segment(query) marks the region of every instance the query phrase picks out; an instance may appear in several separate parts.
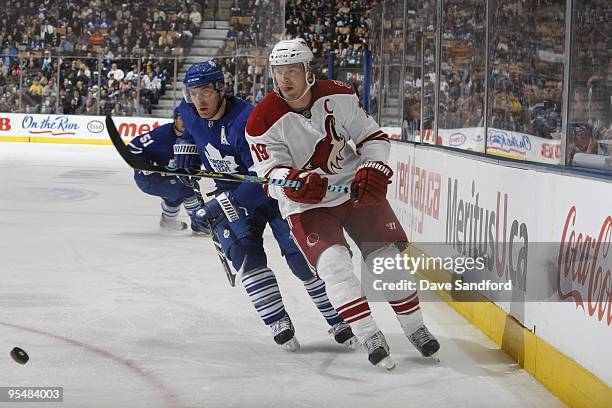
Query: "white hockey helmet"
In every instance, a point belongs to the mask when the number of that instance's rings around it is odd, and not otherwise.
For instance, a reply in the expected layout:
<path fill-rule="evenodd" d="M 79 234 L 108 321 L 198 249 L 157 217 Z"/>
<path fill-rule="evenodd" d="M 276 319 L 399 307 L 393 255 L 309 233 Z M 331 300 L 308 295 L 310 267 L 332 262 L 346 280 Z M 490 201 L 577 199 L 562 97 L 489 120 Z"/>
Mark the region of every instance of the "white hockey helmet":
<path fill-rule="evenodd" d="M 304 69 L 306 84 L 306 88 L 300 97 L 294 100 L 301 99 L 315 83 L 315 77 L 310 71 L 310 64 L 314 57 L 313 53 L 304 39 L 299 38 L 288 40 L 280 40 L 273 48 L 268 59 L 270 67 L 270 73 L 272 77 L 274 89 L 279 96 L 286 101 L 292 101 L 285 98 L 280 91 L 274 75 L 274 67 L 277 66 L 293 64 L 302 64 Z"/>
<path fill-rule="evenodd" d="M 271 66 L 284 65 L 299 63 L 303 63 L 306 70 L 309 66 L 314 57 L 312 52 L 305 40 L 301 38 L 296 39 L 286 40 L 282 40 L 275 45 L 269 56 L 269 62 Z"/>

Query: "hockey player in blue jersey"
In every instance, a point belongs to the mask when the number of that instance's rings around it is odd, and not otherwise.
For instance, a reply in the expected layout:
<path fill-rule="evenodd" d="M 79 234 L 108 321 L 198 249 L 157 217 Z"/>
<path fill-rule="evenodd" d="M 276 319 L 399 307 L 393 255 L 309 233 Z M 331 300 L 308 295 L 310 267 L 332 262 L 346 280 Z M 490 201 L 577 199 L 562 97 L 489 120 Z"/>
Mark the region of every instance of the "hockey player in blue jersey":
<path fill-rule="evenodd" d="M 344 344 L 352 351 L 358 344 L 348 324 L 344 322 L 329 302 L 323 281 L 312 272 L 300 251 L 291 239 L 288 224 L 281 218 L 276 201 L 268 197 L 261 185 L 250 183 L 239 183 L 216 180 L 215 198 L 209 201 L 194 213 L 192 220 L 199 225 L 211 225 L 218 234 L 223 249 L 234 268 L 242 273 L 242 283 L 253 304 L 264 323 L 271 328 L 275 342 L 292 351 L 299 349 L 293 325 L 285 309 L 275 275 L 267 266 L 267 260 L 263 245 L 263 234 L 265 226 L 269 224 L 290 269 L 303 283 L 312 300 L 323 315 L 331 327 L 329 331 L 338 343 Z M 178 108 L 185 125 L 185 132 L 175 147 L 176 166 L 184 168 L 198 168 L 201 163 L 211 172 L 248 174 L 253 162 L 244 134 L 247 119 L 254 106 L 236 97 L 225 95 L 223 74 L 213 61 L 206 61 L 190 66 L 183 81 L 185 98 Z"/>
<path fill-rule="evenodd" d="M 187 224 L 178 219 L 181 203 L 190 217 L 199 204 L 192 188 L 180 182 L 179 178 L 175 176 L 167 176 L 157 173 L 151 173 L 135 170 L 134 179 L 140 190 L 150 195 L 162 198 L 161 206 L 162 210 L 160 225 L 164 230 L 183 230 L 188 228 Z M 178 137 L 182 136 L 184 129 L 184 124 L 176 108 L 173 123 L 164 124 L 143 135 L 135 137 L 128 145 L 130 151 L 150 163 L 165 166 L 174 158 L 173 147 Z M 209 230 L 192 222 L 191 227 L 193 231 L 199 234 L 208 234 Z"/>

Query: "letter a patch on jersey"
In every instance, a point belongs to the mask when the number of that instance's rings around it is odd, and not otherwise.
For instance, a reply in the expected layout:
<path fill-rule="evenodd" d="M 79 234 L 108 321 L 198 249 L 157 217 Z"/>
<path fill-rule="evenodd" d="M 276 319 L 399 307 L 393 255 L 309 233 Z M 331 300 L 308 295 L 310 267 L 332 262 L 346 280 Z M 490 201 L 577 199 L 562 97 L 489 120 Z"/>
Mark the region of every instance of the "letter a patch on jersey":
<path fill-rule="evenodd" d="M 220 138 L 221 144 L 226 145 L 230 145 L 230 144 L 227 139 L 225 130 L 225 126 L 222 126 L 221 129 Z"/>

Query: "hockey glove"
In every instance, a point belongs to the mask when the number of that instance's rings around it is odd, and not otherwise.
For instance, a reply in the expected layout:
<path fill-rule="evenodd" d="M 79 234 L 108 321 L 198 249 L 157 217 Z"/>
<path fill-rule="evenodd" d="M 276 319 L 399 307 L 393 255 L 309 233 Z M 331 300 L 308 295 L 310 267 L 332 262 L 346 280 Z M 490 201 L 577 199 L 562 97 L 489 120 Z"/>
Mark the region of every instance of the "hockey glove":
<path fill-rule="evenodd" d="M 209 222 L 213 229 L 224 223 L 237 221 L 240 217 L 238 208 L 234 204 L 230 193 L 222 193 L 213 199 L 201 205 L 198 209 L 193 212 L 192 219 L 193 223 L 198 227 L 204 229 L 209 229 Z"/>
<path fill-rule="evenodd" d="M 194 183 L 200 180 L 200 178 L 199 177 L 187 176 L 176 176 L 181 183 L 186 186 L 189 187 L 193 188 Z"/>
<path fill-rule="evenodd" d="M 364 163 L 358 167 L 355 177 L 351 185 L 351 197 L 354 207 L 359 207 L 374 206 L 383 202 L 386 198 L 387 188 L 393 173 L 390 167 L 379 161 L 375 162 L 371 161 Z"/>
<path fill-rule="evenodd" d="M 300 187 L 284 187 L 284 193 L 290 200 L 305 204 L 316 204 L 322 201 L 327 191 L 328 183 L 328 179 L 325 177 L 321 177 L 318 173 L 305 171 L 303 170 L 291 169 L 287 175 L 286 180 L 296 181 L 300 183 Z"/>
<path fill-rule="evenodd" d="M 173 147 L 174 155 L 175 167 L 184 169 L 188 170 L 191 169 L 195 169 L 199 170 L 202 164 L 197 147 L 196 145 L 182 139 L 183 138 L 178 138 L 176 142 Z"/>

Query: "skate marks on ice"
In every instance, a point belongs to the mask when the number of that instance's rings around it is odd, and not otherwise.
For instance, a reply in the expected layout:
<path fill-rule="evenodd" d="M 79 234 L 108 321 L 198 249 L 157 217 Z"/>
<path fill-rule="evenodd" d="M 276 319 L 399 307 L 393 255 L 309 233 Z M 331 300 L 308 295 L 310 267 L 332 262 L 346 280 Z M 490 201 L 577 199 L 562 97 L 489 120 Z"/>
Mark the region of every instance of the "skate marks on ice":
<path fill-rule="evenodd" d="M 90 169 L 75 169 L 66 171 L 57 175 L 56 178 L 63 179 L 88 180 L 105 180 L 118 173 L 118 170 L 112 170 Z"/>
<path fill-rule="evenodd" d="M 0 242 L 5 282 L 0 291 L 0 346 L 0 382 L 4 385 L 44 385 L 50 382 L 65 387 L 65 400 L 61 407 L 254 407 L 314 407 L 355 408 L 423 406 L 440 407 L 489 407 L 494 400 L 496 407 L 558 406 L 556 400 L 481 334 L 443 303 L 427 302 L 423 307 L 427 324 L 441 342 L 439 365 L 422 358 L 407 340 L 387 304 L 372 304 L 373 314 L 388 339 L 397 367 L 389 373 L 370 364 L 362 348 L 351 352 L 335 343 L 300 281 L 291 275 L 268 231 L 265 238 L 270 268 L 276 272 L 281 291 L 302 347 L 298 353 L 289 353 L 276 346 L 267 327 L 261 323 L 242 287 L 230 288 L 209 238 L 159 234 L 159 202 L 139 192 L 133 182 L 132 175 L 110 147 L 90 149 L 86 146 L 70 146 L 70 157 L 64 157 L 63 146 L 49 146 L 48 151 L 34 145 L 29 164 L 50 162 L 50 155 L 75 170 L 104 168 L 118 172 L 103 179 L 81 179 L 88 184 L 77 185 L 98 194 L 94 199 L 79 201 L 33 202 L 20 205 L 0 194 L 0 222 L 12 239 Z M 25 187 L 74 188 L 76 179 L 55 177 L 57 173 L 40 166 L 32 176 L 17 167 L 13 173 L 0 173 L 0 188 L 10 192 Z M 17 366 L 7 354 L 13 346 L 22 346 L 32 357 L 26 366 Z M 59 174 L 72 170 L 64 167 Z"/>
<path fill-rule="evenodd" d="M 9 196 L 11 201 L 20 202 L 29 201 L 45 203 L 54 202 L 75 202 L 95 199 L 99 194 L 95 191 L 84 189 L 60 187 L 26 187 L 28 188 L 12 189 Z"/>

